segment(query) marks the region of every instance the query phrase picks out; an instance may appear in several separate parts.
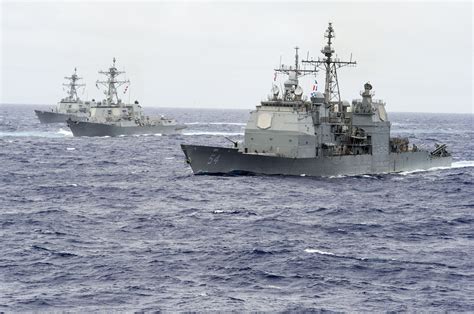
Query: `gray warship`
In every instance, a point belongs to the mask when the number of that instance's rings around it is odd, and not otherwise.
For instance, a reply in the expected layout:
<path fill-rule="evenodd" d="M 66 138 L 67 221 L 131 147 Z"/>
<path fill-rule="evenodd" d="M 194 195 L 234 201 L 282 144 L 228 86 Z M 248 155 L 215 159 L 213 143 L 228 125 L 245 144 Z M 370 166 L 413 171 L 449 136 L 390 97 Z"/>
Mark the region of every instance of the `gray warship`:
<path fill-rule="evenodd" d="M 451 166 L 452 158 L 445 145 L 437 145 L 433 151 L 422 150 L 415 145 L 410 145 L 407 138 L 390 138 L 390 125 L 383 101 L 375 100 L 372 85 L 366 82 L 360 98 L 351 103 L 341 100 L 337 69 L 346 66 L 354 66 L 356 61 L 341 61 L 337 58 L 333 47 L 334 29 L 330 22 L 325 35 L 327 43 L 322 50 L 323 58 L 299 61 L 297 47 L 294 66 L 280 66 L 275 73 L 287 75 L 282 96 L 277 85 L 273 86 L 271 95 L 251 112 L 246 126 L 243 142 L 235 142 L 231 147 L 222 147 L 189 145 L 181 144 L 187 162 L 195 174 L 229 174 L 238 175 L 253 174 L 276 175 L 323 176 L 378 174 Z M 309 100 L 304 95 L 297 79 L 303 75 L 315 74 L 320 70 L 325 71 L 325 86 L 324 93 L 313 91 Z"/>
<path fill-rule="evenodd" d="M 179 124 L 173 119 L 162 117 L 151 117 L 145 115 L 141 106 L 136 100 L 133 104 L 125 103 L 118 97 L 117 88 L 125 84 L 129 84 L 130 80 L 118 80 L 117 77 L 125 72 L 117 70 L 115 63 L 116 59 L 114 57 L 112 66 L 106 71 L 98 71 L 108 78 L 104 81 L 97 81 L 96 86 L 101 85 L 105 87 L 104 93 L 107 98 L 90 108 L 90 113 L 86 120 L 72 117 L 66 121 L 74 136 L 112 136 L 143 134 L 174 134 L 179 133 L 187 126 Z M 124 88 L 126 93 L 128 85 Z"/>
<path fill-rule="evenodd" d="M 89 114 L 89 110 L 91 106 L 91 102 L 81 100 L 77 94 L 77 88 L 85 86 L 85 84 L 78 84 L 77 82 L 82 79 L 82 78 L 77 75 L 77 70 L 75 67 L 74 72 L 71 76 L 64 78 L 70 82 L 62 84 L 68 88 L 68 95 L 59 102 L 56 107 L 49 110 L 35 110 L 35 113 L 40 121 L 40 123 L 46 124 L 51 123 L 66 123 L 67 119 L 73 118 L 76 120 L 85 120 Z"/>

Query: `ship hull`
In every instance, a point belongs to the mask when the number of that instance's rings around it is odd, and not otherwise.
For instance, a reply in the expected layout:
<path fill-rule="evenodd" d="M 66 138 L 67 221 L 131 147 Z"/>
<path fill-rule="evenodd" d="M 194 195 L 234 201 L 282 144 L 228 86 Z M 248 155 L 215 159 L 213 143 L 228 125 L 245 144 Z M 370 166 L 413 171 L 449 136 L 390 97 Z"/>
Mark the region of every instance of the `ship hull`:
<path fill-rule="evenodd" d="M 289 158 L 252 154 L 245 154 L 240 152 L 235 148 L 230 148 L 188 145 L 181 145 L 187 161 L 195 174 L 229 174 L 238 175 L 253 174 L 276 175 L 319 176 L 328 176 L 374 174 L 419 170 L 424 170 L 436 167 L 449 167 L 452 162 L 452 157 L 432 157 L 429 152 L 423 151 L 389 154 L 384 162 L 375 162 L 372 155 L 353 155 L 309 158 Z"/>
<path fill-rule="evenodd" d="M 42 124 L 59 123 L 65 123 L 69 119 L 79 120 L 86 119 L 86 117 L 83 117 L 76 114 L 66 114 L 54 112 L 49 111 L 35 110 L 35 113 L 38 118 Z"/>
<path fill-rule="evenodd" d="M 123 126 L 111 124 L 68 120 L 67 123 L 72 132 L 75 137 L 86 136 L 90 137 L 105 136 L 114 137 L 124 135 L 156 134 L 180 134 L 185 127 L 184 125 L 156 126 Z"/>

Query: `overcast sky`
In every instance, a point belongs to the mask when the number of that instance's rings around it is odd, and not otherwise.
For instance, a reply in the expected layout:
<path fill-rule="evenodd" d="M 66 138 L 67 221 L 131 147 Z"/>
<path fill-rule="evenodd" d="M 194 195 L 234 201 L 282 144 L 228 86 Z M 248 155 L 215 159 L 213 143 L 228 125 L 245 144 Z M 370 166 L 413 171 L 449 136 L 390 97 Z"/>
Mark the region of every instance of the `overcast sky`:
<path fill-rule="evenodd" d="M 61 85 L 75 66 L 87 85 L 81 98 L 104 98 L 94 84 L 100 77 L 97 71 L 108 67 L 116 56 L 118 68 L 127 71 L 126 78 L 130 79 L 130 100 L 138 99 L 145 107 L 199 107 L 251 109 L 269 94 L 273 79 L 273 68 L 279 65 L 280 55 L 284 64 L 294 63 L 294 46 L 299 46 L 302 57 L 309 55 L 317 58 L 324 43 L 324 32 L 329 21 L 333 22 L 336 35 L 334 46 L 340 59 L 350 59 L 351 52 L 358 65 L 354 68 L 343 68 L 338 72 L 343 99 L 351 100 L 358 97 L 364 83 L 370 81 L 378 98 L 386 100 L 388 111 L 473 113 L 472 2 L 306 2 L 302 3 L 286 2 L 87 2 L 37 2 L 1 1 L 1 76 L 0 103 L 53 104 L 65 95 Z M 312 76 L 300 81 L 306 95 L 310 93 Z M 321 71 L 316 78 L 322 89 L 323 75 Z"/>

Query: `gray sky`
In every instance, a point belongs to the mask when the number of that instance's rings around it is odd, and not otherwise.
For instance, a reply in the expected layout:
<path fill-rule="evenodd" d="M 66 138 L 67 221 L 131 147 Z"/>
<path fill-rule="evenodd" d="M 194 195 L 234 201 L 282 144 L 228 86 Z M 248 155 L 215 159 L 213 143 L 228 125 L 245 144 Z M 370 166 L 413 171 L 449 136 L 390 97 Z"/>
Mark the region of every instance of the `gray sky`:
<path fill-rule="evenodd" d="M 97 72 L 110 66 L 113 56 L 117 58 L 118 67 L 127 71 L 126 77 L 130 79 L 131 100 L 137 99 L 146 107 L 199 107 L 251 109 L 269 94 L 273 79 L 273 68 L 279 65 L 280 55 L 285 65 L 294 61 L 294 46 L 299 46 L 301 55 L 319 56 L 324 43 L 323 35 L 329 21 L 333 22 L 336 34 L 335 49 L 340 59 L 349 59 L 351 52 L 358 65 L 354 68 L 343 68 L 338 72 L 343 99 L 351 100 L 357 98 L 364 82 L 371 81 L 377 97 L 387 101 L 387 111 L 430 112 L 473 112 L 472 2 L 303 2 L 84 2 L 35 2 L 1 1 L 1 78 L 0 103 L 53 104 L 65 95 L 62 89 L 63 78 L 76 67 L 87 85 L 82 98 L 102 99 L 101 93 L 95 86 L 95 81 L 101 78 Z M 300 81 L 306 95 L 310 93 L 312 76 Z M 322 89 L 323 75 L 321 71 L 316 78 Z"/>

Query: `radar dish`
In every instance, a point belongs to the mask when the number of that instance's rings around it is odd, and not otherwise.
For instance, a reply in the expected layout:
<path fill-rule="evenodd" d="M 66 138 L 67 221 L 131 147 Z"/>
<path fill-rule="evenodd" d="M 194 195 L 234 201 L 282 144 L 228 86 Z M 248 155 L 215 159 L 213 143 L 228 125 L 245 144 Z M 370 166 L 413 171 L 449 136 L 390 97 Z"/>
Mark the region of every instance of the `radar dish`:
<path fill-rule="evenodd" d="M 295 90 L 294 92 L 296 96 L 302 96 L 303 92 L 303 89 L 298 85 Z"/>
<path fill-rule="evenodd" d="M 364 84 L 365 91 L 366 90 L 372 90 L 372 88 L 373 88 L 371 84 L 367 82 L 368 83 Z"/>

